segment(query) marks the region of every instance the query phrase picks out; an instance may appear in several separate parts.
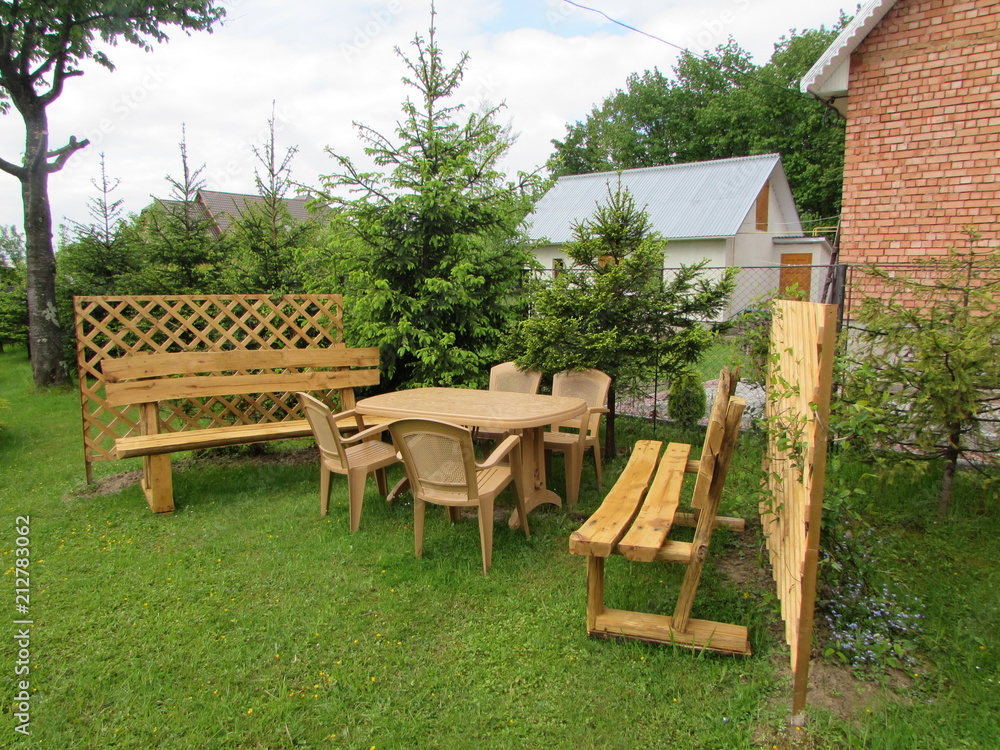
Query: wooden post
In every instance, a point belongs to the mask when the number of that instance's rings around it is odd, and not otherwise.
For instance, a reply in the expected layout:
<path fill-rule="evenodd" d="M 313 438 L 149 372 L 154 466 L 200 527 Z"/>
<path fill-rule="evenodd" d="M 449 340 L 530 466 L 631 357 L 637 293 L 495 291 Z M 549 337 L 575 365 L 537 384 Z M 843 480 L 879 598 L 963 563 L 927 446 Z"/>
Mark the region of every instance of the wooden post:
<path fill-rule="evenodd" d="M 587 585 L 587 612 L 586 616 L 588 633 L 596 630 L 597 619 L 604 611 L 604 572 L 605 558 L 592 555 L 587 555 L 587 571 L 586 575 Z"/>
<path fill-rule="evenodd" d="M 150 508 L 155 513 L 167 513 L 174 511 L 174 504 L 172 490 L 171 454 L 143 456 L 143 472 L 142 487 Z M 140 403 L 139 425 L 142 435 L 154 435 L 159 433 L 159 404 L 155 402 Z"/>

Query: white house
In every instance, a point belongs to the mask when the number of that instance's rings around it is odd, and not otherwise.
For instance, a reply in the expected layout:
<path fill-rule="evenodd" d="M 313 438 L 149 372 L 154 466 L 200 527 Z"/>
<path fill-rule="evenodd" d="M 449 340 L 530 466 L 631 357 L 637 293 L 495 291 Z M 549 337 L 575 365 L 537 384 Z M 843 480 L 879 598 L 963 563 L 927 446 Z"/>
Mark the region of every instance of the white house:
<path fill-rule="evenodd" d="M 829 265 L 832 249 L 825 238 L 804 236 L 794 200 L 778 153 L 745 157 L 561 177 L 543 197 L 526 220 L 530 237 L 542 243 L 535 252 L 541 265 L 554 271 L 569 262 L 562 245 L 572 240 L 574 224 L 592 217 L 597 207 L 607 202 L 608 194 L 620 183 L 648 214 L 653 228 L 668 239 L 664 266 L 669 269 L 707 259 L 709 268 L 741 267 L 738 286 L 730 306 L 731 314 L 750 305 L 754 299 L 797 283 L 816 302 L 821 296 L 826 269 L 816 267 Z"/>

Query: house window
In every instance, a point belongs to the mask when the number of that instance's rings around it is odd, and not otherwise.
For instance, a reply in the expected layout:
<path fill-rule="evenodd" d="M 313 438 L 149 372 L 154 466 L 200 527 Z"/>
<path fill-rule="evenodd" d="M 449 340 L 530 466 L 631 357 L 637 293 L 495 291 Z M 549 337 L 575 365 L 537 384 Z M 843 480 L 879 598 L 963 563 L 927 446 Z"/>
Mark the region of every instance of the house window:
<path fill-rule="evenodd" d="M 768 231 L 769 208 L 769 180 L 764 183 L 756 201 L 756 229 L 759 231 Z"/>
<path fill-rule="evenodd" d="M 565 259 L 559 258 L 555 258 L 553 261 L 553 265 L 552 272 L 554 278 L 559 276 L 565 269 Z"/>

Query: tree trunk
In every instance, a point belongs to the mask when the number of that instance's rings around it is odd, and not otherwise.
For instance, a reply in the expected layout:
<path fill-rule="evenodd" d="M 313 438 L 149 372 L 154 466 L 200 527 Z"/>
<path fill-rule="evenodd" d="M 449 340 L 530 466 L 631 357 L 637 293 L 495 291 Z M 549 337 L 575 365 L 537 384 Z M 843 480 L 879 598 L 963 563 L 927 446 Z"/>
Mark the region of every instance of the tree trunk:
<path fill-rule="evenodd" d="M 22 192 L 26 241 L 27 293 L 29 335 L 29 346 L 35 387 L 41 388 L 69 383 L 69 377 L 62 355 L 62 332 L 57 311 L 56 284 L 56 264 L 53 244 L 51 211 L 48 193 L 48 144 L 47 117 L 43 106 L 39 106 L 36 111 L 23 112 L 26 128 L 25 174 L 22 180 Z"/>
<path fill-rule="evenodd" d="M 943 477 L 938 500 L 938 519 L 944 519 L 948 513 L 952 493 L 952 489 L 957 468 L 957 464 L 960 453 L 960 446 L 961 434 L 956 428 L 949 437 L 949 447 L 943 456 L 946 460 Z"/>

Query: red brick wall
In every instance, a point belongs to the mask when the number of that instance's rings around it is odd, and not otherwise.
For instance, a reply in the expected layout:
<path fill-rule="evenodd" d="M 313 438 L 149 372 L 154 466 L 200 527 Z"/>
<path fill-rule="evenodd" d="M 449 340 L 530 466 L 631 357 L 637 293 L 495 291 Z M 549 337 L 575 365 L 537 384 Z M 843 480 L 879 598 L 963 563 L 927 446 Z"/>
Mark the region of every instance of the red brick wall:
<path fill-rule="evenodd" d="M 948 246 L 967 248 L 968 240 L 961 232 L 961 226 L 974 223 L 985 238 L 980 248 L 1000 246 L 1000 4 L 995 0 L 899 0 L 856 50 L 851 60 L 841 243 L 842 262 L 906 262 L 918 257 L 946 254 Z"/>

